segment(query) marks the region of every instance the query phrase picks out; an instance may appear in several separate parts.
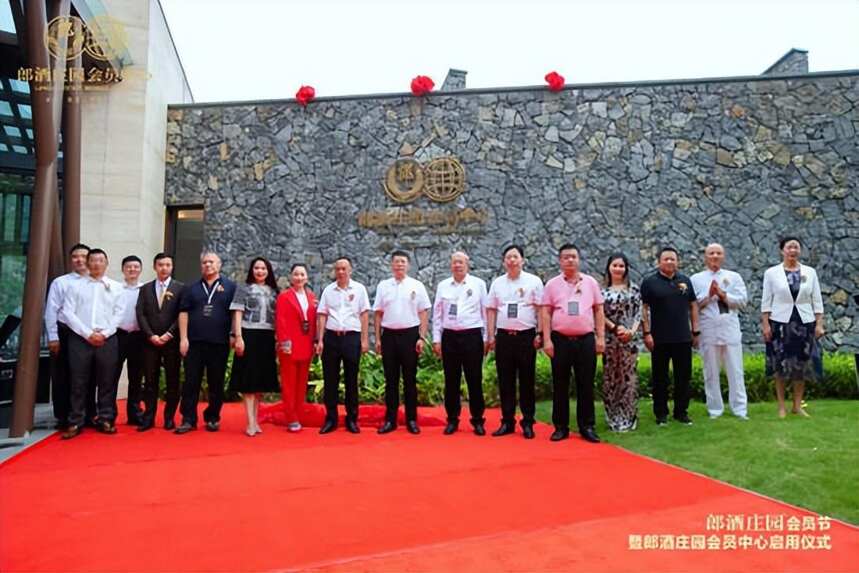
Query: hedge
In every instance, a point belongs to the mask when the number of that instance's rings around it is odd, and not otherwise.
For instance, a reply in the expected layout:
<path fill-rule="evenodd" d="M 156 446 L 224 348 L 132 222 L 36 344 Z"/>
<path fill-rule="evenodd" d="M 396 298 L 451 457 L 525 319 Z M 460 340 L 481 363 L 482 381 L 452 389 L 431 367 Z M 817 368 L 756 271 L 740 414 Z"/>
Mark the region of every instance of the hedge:
<path fill-rule="evenodd" d="M 809 399 L 818 398 L 830 398 L 851 399 L 859 398 L 859 381 L 857 377 L 854 355 L 845 353 L 828 353 L 823 358 L 824 377 L 819 383 L 807 384 L 806 395 Z M 418 399 L 420 406 L 443 404 L 444 382 L 441 360 L 432 353 L 430 345 L 426 345 L 425 351 L 419 359 L 418 374 Z M 774 387 L 772 381 L 765 374 L 765 358 L 763 353 L 745 353 L 744 359 L 745 385 L 749 402 L 767 401 L 774 399 Z M 363 356 L 359 372 L 359 395 L 361 403 L 383 403 L 385 387 L 381 357 L 371 352 Z M 552 377 L 550 360 L 544 353 L 538 352 L 536 364 L 536 395 L 538 400 L 552 399 Z M 484 397 L 488 406 L 498 406 L 499 400 L 494 353 L 484 359 L 483 376 Z M 322 403 L 323 390 L 321 362 L 316 358 L 311 365 L 309 379 L 308 400 Z M 649 353 L 641 353 L 638 361 L 639 397 L 650 398 L 651 364 Z M 704 401 L 702 366 L 700 355 L 694 354 L 691 387 L 693 399 Z M 596 397 L 601 400 L 602 379 L 602 362 L 600 358 L 597 365 L 596 380 Z M 239 399 L 238 394 L 227 392 L 227 400 Z M 723 372 L 722 379 L 723 394 L 727 393 L 727 384 Z M 279 394 L 267 395 L 267 400 L 279 400 Z M 161 395 L 163 400 L 165 382 L 162 374 Z M 340 401 L 345 396 L 342 382 L 340 388 Z M 463 379 L 462 386 L 463 396 L 467 396 L 467 390 Z M 231 370 L 232 355 L 227 370 L 227 381 Z M 669 385 L 670 396 L 673 385 Z M 574 396 L 574 384 L 571 388 Z"/>

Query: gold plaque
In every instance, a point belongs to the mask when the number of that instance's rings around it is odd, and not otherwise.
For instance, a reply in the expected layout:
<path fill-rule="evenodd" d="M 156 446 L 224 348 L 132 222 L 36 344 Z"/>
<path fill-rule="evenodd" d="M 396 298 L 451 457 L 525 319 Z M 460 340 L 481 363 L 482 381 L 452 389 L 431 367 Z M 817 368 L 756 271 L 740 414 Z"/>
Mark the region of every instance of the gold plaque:
<path fill-rule="evenodd" d="M 425 182 L 424 191 L 427 196 L 434 201 L 443 203 L 452 201 L 462 194 L 465 188 L 465 174 L 463 166 L 455 159 L 451 157 L 442 157 L 430 161 L 425 168 Z"/>
<path fill-rule="evenodd" d="M 423 189 L 425 177 L 423 168 L 419 162 L 413 159 L 398 159 L 387 171 L 384 185 L 386 193 L 392 200 L 398 203 L 405 203 L 410 202 L 419 197 Z"/>

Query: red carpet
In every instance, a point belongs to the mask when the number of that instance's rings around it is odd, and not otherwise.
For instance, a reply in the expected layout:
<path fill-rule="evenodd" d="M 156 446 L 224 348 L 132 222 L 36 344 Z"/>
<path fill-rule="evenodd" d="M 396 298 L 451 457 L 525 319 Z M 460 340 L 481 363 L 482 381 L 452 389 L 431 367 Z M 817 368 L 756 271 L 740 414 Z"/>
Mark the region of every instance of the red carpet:
<path fill-rule="evenodd" d="M 87 432 L 67 444 L 54 436 L 0 466 L 0 571 L 100 572 L 281 571 L 293 570 L 356 571 L 796 571 L 859 571 L 859 530 L 834 521 L 826 531 L 745 532 L 752 541 L 775 534 L 796 535 L 806 544 L 828 534 L 831 549 L 702 549 L 630 550 L 630 535 L 669 534 L 675 537 L 717 533 L 706 529 L 707 515 L 808 516 L 806 512 L 603 444 L 594 446 L 575 438 L 558 444 L 548 442 L 549 427 L 539 426 L 537 439 L 476 437 L 467 431 L 443 437 L 441 427 L 425 424 L 423 435 L 411 436 L 402 429 L 381 437 L 369 426 L 357 437 L 342 430 L 322 437 L 311 428 L 295 435 L 268 423 L 259 437 L 245 437 L 242 405 L 228 404 L 219 434 L 198 431 L 182 437 L 157 429 L 141 435 L 122 425 L 116 437 Z M 490 429 L 496 426 L 498 413 L 490 412 Z M 439 411 L 423 411 L 428 418 L 439 418 Z"/>

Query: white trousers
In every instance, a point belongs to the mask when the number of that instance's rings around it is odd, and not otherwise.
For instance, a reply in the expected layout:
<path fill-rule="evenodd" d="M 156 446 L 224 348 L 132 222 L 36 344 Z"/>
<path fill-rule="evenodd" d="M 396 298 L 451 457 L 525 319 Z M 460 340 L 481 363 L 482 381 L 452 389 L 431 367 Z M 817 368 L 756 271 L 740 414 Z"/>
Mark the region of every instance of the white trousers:
<path fill-rule="evenodd" d="M 724 367 L 728 382 L 730 408 L 735 416 L 747 416 L 747 399 L 744 381 L 743 360 L 743 353 L 741 344 L 722 345 L 702 343 L 700 347 L 700 353 L 702 357 L 704 382 L 707 409 L 711 416 L 719 416 L 723 414 L 724 408 L 720 384 L 720 367 Z"/>

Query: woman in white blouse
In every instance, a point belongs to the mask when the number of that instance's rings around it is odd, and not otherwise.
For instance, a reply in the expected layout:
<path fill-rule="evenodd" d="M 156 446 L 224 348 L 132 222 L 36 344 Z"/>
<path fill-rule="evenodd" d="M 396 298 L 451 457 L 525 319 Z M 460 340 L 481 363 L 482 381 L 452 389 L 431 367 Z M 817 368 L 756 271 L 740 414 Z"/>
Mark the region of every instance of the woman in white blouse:
<path fill-rule="evenodd" d="M 813 268 L 800 263 L 801 243 L 797 237 L 785 237 L 779 243 L 783 262 L 768 269 L 764 274 L 761 307 L 762 330 L 766 346 L 766 372 L 774 377 L 780 418 L 786 417 L 785 401 L 785 382 L 793 382 L 793 414 L 809 416 L 801 406 L 806 381 L 813 381 L 818 377 L 814 362 L 820 360 L 820 348 L 817 340 L 825 334 L 823 322 L 823 302 L 817 274 Z"/>

